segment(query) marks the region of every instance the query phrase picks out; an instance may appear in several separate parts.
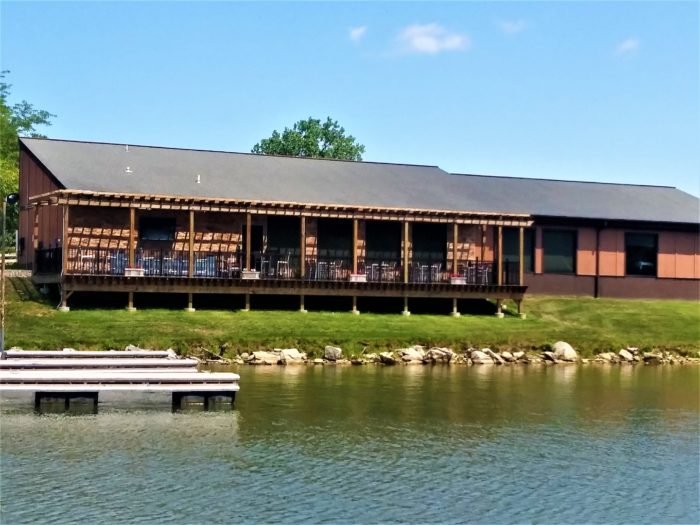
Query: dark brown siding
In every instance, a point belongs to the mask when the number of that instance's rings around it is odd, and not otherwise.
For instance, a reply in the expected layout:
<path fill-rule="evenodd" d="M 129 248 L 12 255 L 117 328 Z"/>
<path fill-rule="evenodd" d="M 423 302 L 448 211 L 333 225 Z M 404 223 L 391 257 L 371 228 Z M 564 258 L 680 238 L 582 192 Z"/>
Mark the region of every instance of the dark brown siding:
<path fill-rule="evenodd" d="M 20 149 L 20 172 L 19 176 L 20 194 L 20 208 L 19 237 L 24 240 L 24 249 L 19 258 L 19 264 L 25 267 L 32 267 L 34 260 L 34 248 L 32 244 L 32 232 L 34 224 L 34 209 L 27 209 L 28 198 L 55 190 L 60 188 L 48 172 L 29 155 L 25 150 Z M 62 242 L 63 211 L 61 206 L 44 206 L 39 209 L 39 233 L 37 239 L 40 245 L 46 248 L 55 247 Z"/>
<path fill-rule="evenodd" d="M 605 277 L 600 277 L 600 296 L 605 297 L 634 298 L 650 298 L 700 300 L 700 281 L 696 279 L 680 279 L 640 277 L 628 276 L 623 278 Z"/>
<path fill-rule="evenodd" d="M 591 276 L 563 275 L 559 274 L 539 274 L 525 273 L 525 283 L 528 287 L 528 293 L 536 294 L 557 295 L 594 295 L 595 278 Z"/>

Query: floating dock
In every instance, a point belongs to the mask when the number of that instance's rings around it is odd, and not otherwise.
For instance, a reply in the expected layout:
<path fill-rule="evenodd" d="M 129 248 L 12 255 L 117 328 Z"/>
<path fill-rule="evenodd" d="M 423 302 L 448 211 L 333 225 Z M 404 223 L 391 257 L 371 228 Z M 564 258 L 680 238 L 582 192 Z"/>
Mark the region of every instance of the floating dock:
<path fill-rule="evenodd" d="M 239 374 L 203 372 L 197 370 L 198 360 L 177 357 L 172 351 L 168 352 L 138 350 L 93 352 L 67 351 L 25 351 L 13 350 L 7 352 L 7 358 L 0 361 L 0 401 L 26 404 L 41 413 L 97 413 L 98 407 L 106 403 L 115 406 L 122 404 L 128 406 L 133 400 L 168 400 L 173 410 L 223 410 L 232 408 L 239 388 Z"/>

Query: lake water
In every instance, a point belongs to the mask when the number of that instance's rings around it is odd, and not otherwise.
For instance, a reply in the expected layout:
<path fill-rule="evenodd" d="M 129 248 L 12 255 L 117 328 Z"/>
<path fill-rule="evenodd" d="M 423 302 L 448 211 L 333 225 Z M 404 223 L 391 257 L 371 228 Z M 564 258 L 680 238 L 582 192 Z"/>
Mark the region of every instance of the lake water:
<path fill-rule="evenodd" d="M 603 367 L 543 366 L 292 367 L 238 368 L 243 380 L 233 413 L 172 413 L 152 410 L 120 411 L 107 409 L 95 416 L 36 416 L 5 407 L 1 420 L 0 523 L 319 523 L 465 523 L 582 523 L 699 523 L 700 367 Z"/>

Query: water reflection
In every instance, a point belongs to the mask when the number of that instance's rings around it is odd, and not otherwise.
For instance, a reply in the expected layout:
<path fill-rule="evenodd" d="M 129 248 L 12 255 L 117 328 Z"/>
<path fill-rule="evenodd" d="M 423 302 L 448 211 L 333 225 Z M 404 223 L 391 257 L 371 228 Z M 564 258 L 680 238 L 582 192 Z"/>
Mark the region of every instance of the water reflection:
<path fill-rule="evenodd" d="M 154 522 L 158 523 L 459 522 L 697 522 L 700 515 L 697 503 L 699 387 L 699 367 L 467 366 L 334 366 L 242 367 L 235 368 L 242 378 L 234 412 L 185 414 L 154 410 L 121 411 L 111 407 L 94 416 L 39 416 L 3 412 L 1 432 L 0 522 Z"/>

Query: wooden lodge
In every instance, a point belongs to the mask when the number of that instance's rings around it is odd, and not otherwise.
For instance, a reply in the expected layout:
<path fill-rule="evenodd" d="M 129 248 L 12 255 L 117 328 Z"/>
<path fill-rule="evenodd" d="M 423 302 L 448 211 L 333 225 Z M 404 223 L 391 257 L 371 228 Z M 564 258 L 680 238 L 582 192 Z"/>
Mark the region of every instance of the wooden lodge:
<path fill-rule="evenodd" d="M 697 199 L 673 188 L 577 183 L 448 174 L 437 167 L 295 158 L 40 139 L 20 139 L 20 264 L 32 268 L 34 281 L 61 287 L 61 307 L 67 309 L 73 292 L 123 292 L 127 308 L 134 309 L 134 293 L 186 293 L 192 310 L 194 294 L 242 294 L 249 309 L 251 294 L 298 295 L 302 311 L 306 295 L 350 296 L 356 312 L 358 297 L 403 297 L 406 314 L 410 298 L 451 298 L 455 315 L 459 299 L 488 298 L 495 300 L 500 315 L 502 300 L 513 299 L 519 307 L 528 287 L 537 291 L 599 295 L 680 297 L 697 298 L 700 275 Z M 574 194 L 590 203 L 569 202 L 573 214 L 566 214 L 558 200 Z M 597 209 L 602 202 L 618 211 L 606 214 Z M 640 278 L 644 284 L 639 295 L 634 293 Z"/>

